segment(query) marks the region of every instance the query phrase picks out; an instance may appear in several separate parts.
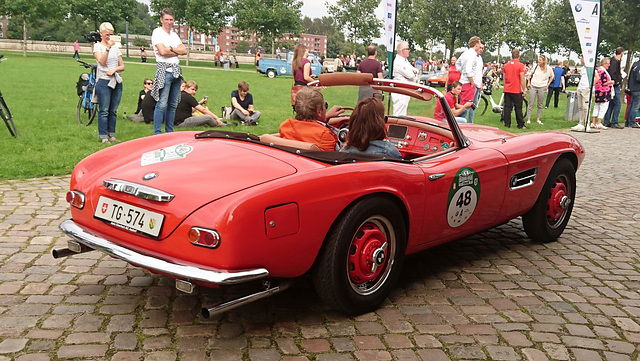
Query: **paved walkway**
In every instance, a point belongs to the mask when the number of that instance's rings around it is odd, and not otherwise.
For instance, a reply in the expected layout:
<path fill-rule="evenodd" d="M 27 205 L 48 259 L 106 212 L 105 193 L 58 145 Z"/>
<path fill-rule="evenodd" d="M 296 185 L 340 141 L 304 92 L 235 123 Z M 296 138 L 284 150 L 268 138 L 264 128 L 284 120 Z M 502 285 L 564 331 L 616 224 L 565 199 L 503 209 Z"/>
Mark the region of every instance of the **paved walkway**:
<path fill-rule="evenodd" d="M 301 282 L 288 291 L 209 320 L 199 317 L 200 302 L 213 296 L 212 290 L 201 290 L 195 295 L 185 295 L 175 290 L 172 281 L 94 252 L 53 260 L 50 249 L 65 245 L 66 239 L 56 226 L 70 215 L 64 198 L 69 177 L 60 177 L 0 182 L 0 360 L 44 360 L 69 359 L 114 360 L 339 360 L 547 360 L 608 361 L 640 360 L 640 174 L 637 160 L 640 153 L 640 130 L 605 130 L 600 134 L 573 133 L 587 148 L 587 158 L 578 173 L 578 195 L 571 222 L 559 242 L 543 245 L 528 241 L 519 220 L 411 257 L 406 264 L 403 281 L 380 310 L 351 319 L 325 309 L 308 283 Z"/>

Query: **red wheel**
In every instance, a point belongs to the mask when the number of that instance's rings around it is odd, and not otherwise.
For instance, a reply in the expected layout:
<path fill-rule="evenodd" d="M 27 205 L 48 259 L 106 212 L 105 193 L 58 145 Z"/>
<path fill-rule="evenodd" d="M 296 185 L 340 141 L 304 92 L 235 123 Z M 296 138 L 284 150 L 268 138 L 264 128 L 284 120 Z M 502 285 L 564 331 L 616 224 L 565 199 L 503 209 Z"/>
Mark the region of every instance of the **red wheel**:
<path fill-rule="evenodd" d="M 563 182 L 564 180 L 557 179 L 551 188 L 550 196 L 547 205 L 547 222 L 552 226 L 561 223 L 566 213 L 567 208 L 572 201 L 569 197 L 567 191 L 567 186 Z"/>
<path fill-rule="evenodd" d="M 576 188 L 575 168 L 571 162 L 565 158 L 561 158 L 554 165 L 532 209 L 522 216 L 524 229 L 528 236 L 535 241 L 544 243 L 554 241 L 562 234 L 570 218 L 573 206 Z"/>
<path fill-rule="evenodd" d="M 390 249 L 388 239 L 396 236 L 387 234 L 391 226 L 386 219 L 379 220 L 371 219 L 365 222 L 356 233 L 350 246 L 347 261 L 347 268 L 351 286 L 356 293 L 365 294 L 369 292 L 374 292 L 379 281 L 384 281 L 390 270 L 387 266 L 387 253 Z M 391 242 L 395 243 L 394 238 Z"/>
<path fill-rule="evenodd" d="M 347 208 L 336 222 L 327 236 L 314 270 L 314 282 L 317 292 L 326 303 L 348 314 L 360 314 L 375 310 L 388 296 L 401 271 L 406 244 L 406 232 L 403 212 L 396 203 L 387 198 L 372 197 L 364 199 Z"/>

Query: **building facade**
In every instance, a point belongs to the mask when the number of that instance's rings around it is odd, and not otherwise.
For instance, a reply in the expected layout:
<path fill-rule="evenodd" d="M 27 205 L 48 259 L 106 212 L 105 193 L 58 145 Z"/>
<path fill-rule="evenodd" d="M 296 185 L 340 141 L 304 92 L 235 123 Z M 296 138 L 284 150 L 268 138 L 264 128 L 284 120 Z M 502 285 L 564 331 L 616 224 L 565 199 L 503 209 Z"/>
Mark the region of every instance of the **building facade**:
<path fill-rule="evenodd" d="M 253 34 L 247 33 L 234 27 L 224 27 L 221 31 L 215 38 L 207 35 L 194 32 L 192 36 L 193 41 L 192 44 L 193 48 L 199 50 L 219 50 L 224 53 L 229 52 L 236 52 L 237 44 L 243 41 L 253 45 L 256 40 Z M 278 41 L 280 42 L 285 40 L 303 44 L 308 48 L 309 52 L 322 56 L 326 56 L 327 44 L 327 35 L 302 34 L 298 36 L 291 34 L 284 34 Z M 189 33 L 187 25 L 174 25 L 174 30 L 184 42 L 189 42 Z"/>

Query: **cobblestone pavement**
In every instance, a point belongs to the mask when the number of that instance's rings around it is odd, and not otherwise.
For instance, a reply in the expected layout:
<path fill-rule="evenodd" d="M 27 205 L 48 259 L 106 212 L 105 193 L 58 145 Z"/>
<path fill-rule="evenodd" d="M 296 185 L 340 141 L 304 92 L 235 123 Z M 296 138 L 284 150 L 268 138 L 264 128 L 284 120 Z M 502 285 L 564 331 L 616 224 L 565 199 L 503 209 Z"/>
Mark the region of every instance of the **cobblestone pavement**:
<path fill-rule="evenodd" d="M 403 281 L 379 311 L 352 318 L 325 309 L 308 282 L 298 282 L 292 289 L 209 320 L 199 315 L 201 300 L 212 298 L 216 291 L 199 289 L 197 294 L 187 295 L 176 291 L 170 279 L 147 272 L 95 252 L 54 260 L 50 250 L 66 245 L 66 238 L 58 229 L 59 222 L 70 217 L 64 197 L 69 176 L 0 182 L 0 360 L 43 360 L 68 359 L 115 360 L 427 360 L 589 360 L 639 360 L 640 348 L 640 178 L 637 158 L 640 153 L 640 130 L 606 130 L 599 134 L 573 133 L 587 148 L 587 158 L 578 173 L 578 192 L 572 220 L 558 243 L 536 244 L 527 239 L 519 219 L 464 239 L 409 257 L 403 275 Z"/>

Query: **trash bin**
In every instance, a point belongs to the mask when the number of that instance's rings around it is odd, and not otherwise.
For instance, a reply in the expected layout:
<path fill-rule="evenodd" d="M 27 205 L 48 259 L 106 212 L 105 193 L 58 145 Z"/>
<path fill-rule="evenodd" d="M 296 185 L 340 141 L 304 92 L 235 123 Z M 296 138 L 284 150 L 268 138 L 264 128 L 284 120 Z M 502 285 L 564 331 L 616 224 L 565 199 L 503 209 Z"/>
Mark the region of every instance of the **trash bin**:
<path fill-rule="evenodd" d="M 230 65 L 229 61 L 225 61 L 223 66 L 225 71 L 231 70 L 230 69 Z"/>
<path fill-rule="evenodd" d="M 565 118 L 566 121 L 579 121 L 579 109 L 577 101 L 577 91 L 567 91 L 567 104 Z"/>

